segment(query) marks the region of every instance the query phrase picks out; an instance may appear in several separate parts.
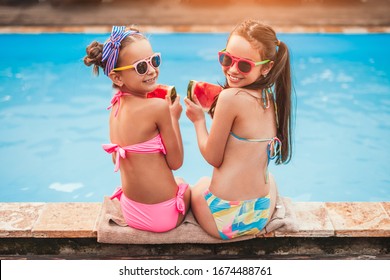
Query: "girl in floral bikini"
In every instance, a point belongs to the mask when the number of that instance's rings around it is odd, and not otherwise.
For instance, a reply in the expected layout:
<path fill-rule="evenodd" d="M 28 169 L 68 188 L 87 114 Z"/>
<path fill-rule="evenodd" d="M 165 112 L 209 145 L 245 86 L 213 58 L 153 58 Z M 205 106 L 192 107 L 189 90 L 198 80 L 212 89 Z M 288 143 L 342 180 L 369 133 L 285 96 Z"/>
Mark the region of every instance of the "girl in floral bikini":
<path fill-rule="evenodd" d="M 203 111 L 195 95 L 193 101 L 185 99 L 187 117 L 194 123 L 199 148 L 203 156 L 214 168 L 212 179 L 202 178 L 192 190 L 191 206 L 195 217 L 202 227 L 211 235 L 218 238 L 229 239 L 245 235 L 256 235 L 266 226 L 275 208 L 276 192 L 275 181 L 268 171 L 269 160 L 276 159 L 276 164 L 287 163 L 291 158 L 291 84 L 289 55 L 287 45 L 279 40 L 272 28 L 254 20 L 248 20 L 237 26 L 230 35 L 225 49 L 221 50 L 218 55 L 222 70 L 226 78 L 226 84 L 210 111 L 214 121 L 208 134 Z"/>

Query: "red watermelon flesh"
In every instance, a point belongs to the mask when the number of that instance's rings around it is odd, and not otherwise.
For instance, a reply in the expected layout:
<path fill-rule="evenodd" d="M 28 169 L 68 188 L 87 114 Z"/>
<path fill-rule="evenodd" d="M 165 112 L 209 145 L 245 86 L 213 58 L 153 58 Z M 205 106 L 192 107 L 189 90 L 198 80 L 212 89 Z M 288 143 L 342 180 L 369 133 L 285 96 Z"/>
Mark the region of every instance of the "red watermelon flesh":
<path fill-rule="evenodd" d="M 176 86 L 165 85 L 159 84 L 155 90 L 151 92 L 150 91 L 147 95 L 148 98 L 160 98 L 164 99 L 167 94 L 169 94 L 173 103 L 176 98 L 177 94 L 175 87 Z"/>
<path fill-rule="evenodd" d="M 187 92 L 187 97 L 191 100 L 193 101 L 193 96 L 196 95 L 202 107 L 205 111 L 208 111 L 213 103 L 216 96 L 222 91 L 222 87 L 216 84 L 191 80 L 188 85 Z"/>

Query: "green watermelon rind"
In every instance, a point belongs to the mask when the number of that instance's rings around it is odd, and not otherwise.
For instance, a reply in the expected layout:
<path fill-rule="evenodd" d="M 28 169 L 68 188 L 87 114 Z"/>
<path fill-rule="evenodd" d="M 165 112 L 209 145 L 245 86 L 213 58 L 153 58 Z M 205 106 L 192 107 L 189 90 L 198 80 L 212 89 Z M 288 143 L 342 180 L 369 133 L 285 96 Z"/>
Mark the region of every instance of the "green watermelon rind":
<path fill-rule="evenodd" d="M 188 98 L 192 101 L 194 101 L 192 95 L 193 97 L 193 85 L 197 83 L 198 82 L 194 80 L 190 80 L 188 84 L 187 91 L 187 98 Z"/>
<path fill-rule="evenodd" d="M 170 91 L 170 95 L 172 103 L 176 100 L 177 96 L 177 92 L 175 86 L 168 86 L 171 87 Z"/>
<path fill-rule="evenodd" d="M 206 82 L 201 82 L 194 80 L 190 80 L 188 84 L 187 91 L 187 98 L 188 98 L 192 101 L 194 101 L 193 98 L 195 90 L 195 86 L 199 83 L 201 83 L 210 84 Z M 203 110 L 207 112 L 210 108 L 209 107 L 211 106 L 204 106 L 202 105 Z M 210 85 L 212 85 L 211 83 Z"/>

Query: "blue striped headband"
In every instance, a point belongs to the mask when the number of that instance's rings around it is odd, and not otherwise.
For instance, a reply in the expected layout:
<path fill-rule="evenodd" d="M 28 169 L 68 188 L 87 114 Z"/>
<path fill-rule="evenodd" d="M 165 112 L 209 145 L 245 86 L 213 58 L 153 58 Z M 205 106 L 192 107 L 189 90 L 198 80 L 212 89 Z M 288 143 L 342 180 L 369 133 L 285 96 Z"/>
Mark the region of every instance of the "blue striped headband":
<path fill-rule="evenodd" d="M 110 38 L 104 43 L 103 48 L 102 62 L 106 61 L 106 65 L 104 69 L 104 74 L 108 76 L 109 74 L 115 66 L 118 58 L 121 41 L 128 36 L 140 33 L 137 31 L 131 30 L 125 31 L 127 27 L 123 26 L 113 26 L 111 33 Z"/>

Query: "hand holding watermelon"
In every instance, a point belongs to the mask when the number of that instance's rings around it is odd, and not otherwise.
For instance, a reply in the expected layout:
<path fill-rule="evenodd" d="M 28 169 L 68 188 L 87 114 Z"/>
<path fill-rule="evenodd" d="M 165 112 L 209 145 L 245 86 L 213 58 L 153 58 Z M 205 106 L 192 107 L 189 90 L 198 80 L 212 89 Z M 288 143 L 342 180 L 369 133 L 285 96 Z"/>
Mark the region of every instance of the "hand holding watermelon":
<path fill-rule="evenodd" d="M 193 98 L 193 100 L 188 99 L 190 98 L 185 98 L 186 112 L 187 117 L 189 118 L 191 122 L 195 123 L 199 121 L 204 121 L 205 117 L 204 114 L 204 110 L 198 99 L 196 95 L 194 95 Z"/>
<path fill-rule="evenodd" d="M 205 82 L 201 82 L 193 80 L 191 80 L 188 85 L 187 92 L 187 97 L 192 101 L 194 101 L 194 96 L 198 99 L 200 104 L 204 111 L 208 111 L 213 103 L 216 96 L 222 91 L 222 87 L 218 85 Z"/>
<path fill-rule="evenodd" d="M 169 105 L 170 112 L 172 119 L 179 120 L 183 109 L 181 104 L 180 101 L 180 96 L 176 96 L 175 100 L 173 102 L 170 95 L 166 95 L 166 97 L 165 98 Z"/>

